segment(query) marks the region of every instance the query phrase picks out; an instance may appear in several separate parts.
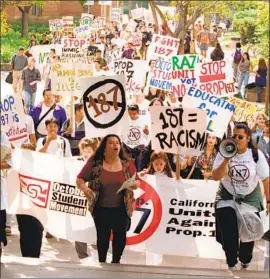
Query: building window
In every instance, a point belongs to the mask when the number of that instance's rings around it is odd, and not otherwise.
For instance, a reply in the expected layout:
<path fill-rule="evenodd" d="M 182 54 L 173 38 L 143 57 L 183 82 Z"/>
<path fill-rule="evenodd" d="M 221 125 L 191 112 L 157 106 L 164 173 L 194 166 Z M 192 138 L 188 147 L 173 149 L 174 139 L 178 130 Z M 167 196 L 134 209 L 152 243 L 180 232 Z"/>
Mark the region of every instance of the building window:
<path fill-rule="evenodd" d="M 32 8 L 32 15 L 35 16 L 41 16 L 42 9 L 40 9 L 42 8 L 37 5 L 34 5 Z"/>

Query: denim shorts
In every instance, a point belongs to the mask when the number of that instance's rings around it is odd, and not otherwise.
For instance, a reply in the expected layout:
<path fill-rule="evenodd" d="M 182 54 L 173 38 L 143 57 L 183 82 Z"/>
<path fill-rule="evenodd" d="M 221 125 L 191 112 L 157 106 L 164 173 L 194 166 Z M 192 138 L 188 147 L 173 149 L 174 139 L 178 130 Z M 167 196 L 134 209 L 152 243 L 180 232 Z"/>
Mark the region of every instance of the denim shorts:
<path fill-rule="evenodd" d="M 200 46 L 200 50 L 203 51 L 207 51 L 208 49 L 208 44 L 206 43 L 201 43 Z"/>

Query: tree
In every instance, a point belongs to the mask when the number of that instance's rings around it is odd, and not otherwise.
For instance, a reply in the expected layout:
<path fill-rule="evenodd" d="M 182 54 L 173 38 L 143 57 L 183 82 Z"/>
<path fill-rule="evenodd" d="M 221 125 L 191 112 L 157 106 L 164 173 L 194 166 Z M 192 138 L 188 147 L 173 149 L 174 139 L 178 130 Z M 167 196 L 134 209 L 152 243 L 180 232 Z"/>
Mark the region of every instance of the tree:
<path fill-rule="evenodd" d="M 162 12 L 159 8 L 155 0 L 148 2 L 152 10 L 154 19 L 155 21 L 155 25 L 158 26 L 157 15 L 161 18 L 162 23 L 164 27 L 167 31 L 170 36 L 184 40 L 187 31 L 204 12 L 209 10 L 215 6 L 218 1 L 192 1 L 190 0 L 170 1 L 171 5 L 175 7 L 175 16 L 174 20 L 179 24 L 174 32 L 169 28 L 166 16 Z"/>
<path fill-rule="evenodd" d="M 168 19 L 164 13 L 159 9 L 157 1 L 153 0 L 148 2 L 152 11 L 155 22 L 156 30 L 158 27 L 158 15 L 162 22 L 162 24 L 168 35 L 180 39 L 181 44 L 183 44 L 186 33 L 194 24 L 201 15 L 213 13 L 218 13 L 222 16 L 226 16 L 228 18 L 233 18 L 233 12 L 240 11 L 249 7 L 256 7 L 256 1 L 217 1 L 213 0 L 209 1 L 178 0 L 179 1 L 168 1 L 170 5 L 175 7 L 175 15 L 173 20 L 177 22 L 177 27 L 175 31 L 171 30 L 168 25 Z"/>
<path fill-rule="evenodd" d="M 13 5 L 17 7 L 20 10 L 21 14 L 21 24 L 22 28 L 21 31 L 21 35 L 22 37 L 26 37 L 28 33 L 29 29 L 29 13 L 32 7 L 36 5 L 40 7 L 42 7 L 45 2 L 45 0 L 34 0 L 30 1 L 12 0 L 1 0 L 1 9 L 8 5 Z"/>

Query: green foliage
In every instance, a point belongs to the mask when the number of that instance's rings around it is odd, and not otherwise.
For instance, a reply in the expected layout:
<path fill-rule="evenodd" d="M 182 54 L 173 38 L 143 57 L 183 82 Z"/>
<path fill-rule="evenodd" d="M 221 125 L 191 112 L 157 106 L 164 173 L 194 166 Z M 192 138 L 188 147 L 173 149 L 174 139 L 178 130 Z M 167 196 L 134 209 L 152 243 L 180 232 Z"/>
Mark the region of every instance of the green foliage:
<path fill-rule="evenodd" d="M 241 41 L 248 46 L 253 43 L 259 50 L 259 55 L 265 58 L 269 58 L 269 3 L 265 1 L 246 1 L 251 2 L 249 6 L 245 6 L 245 9 L 237 12 L 234 18 L 233 25 L 235 30 L 239 30 L 241 37 Z"/>
<path fill-rule="evenodd" d="M 29 32 L 32 33 L 38 33 L 43 34 L 41 33 L 49 32 L 49 25 L 40 25 L 34 24 L 36 25 L 29 25 Z M 11 26 L 14 32 L 21 32 L 21 24 L 19 23 L 14 23 L 16 24 L 11 24 Z"/>
<path fill-rule="evenodd" d="M 251 8 L 241 11 L 237 12 L 234 17 L 233 23 L 235 28 L 239 30 L 240 30 L 241 36 L 241 41 L 244 45 L 248 43 L 255 43 L 256 39 L 254 36 L 255 34 L 255 25 L 256 23 L 254 19 L 258 18 L 257 17 L 257 9 Z"/>
<path fill-rule="evenodd" d="M 5 35 L 1 37 L 1 53 L 0 62 L 3 63 L 9 63 L 12 57 L 17 51 L 19 47 L 23 47 L 26 49 L 28 46 L 30 39 L 31 33 L 36 33 L 38 42 L 41 38 L 42 34 L 49 31 L 49 29 L 48 25 L 30 25 L 29 28 L 30 31 L 27 37 L 21 37 L 21 25 L 19 24 L 12 24 L 12 29 Z"/>
<path fill-rule="evenodd" d="M 2 36 L 6 34 L 10 29 L 10 27 L 6 20 L 7 16 L 6 12 L 1 12 L 1 20 L 0 18 L 1 26 L 1 34 Z"/>

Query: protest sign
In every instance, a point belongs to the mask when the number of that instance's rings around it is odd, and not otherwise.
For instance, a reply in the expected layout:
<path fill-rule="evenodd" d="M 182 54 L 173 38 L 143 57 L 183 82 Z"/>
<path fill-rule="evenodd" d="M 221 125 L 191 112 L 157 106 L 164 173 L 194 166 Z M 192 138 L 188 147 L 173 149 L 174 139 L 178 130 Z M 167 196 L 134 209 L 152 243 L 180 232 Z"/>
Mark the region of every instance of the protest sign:
<path fill-rule="evenodd" d="M 63 27 L 66 27 L 74 24 L 74 17 L 72 16 L 64 16 L 62 17 L 63 23 Z"/>
<path fill-rule="evenodd" d="M 71 63 L 62 63 L 60 64 L 56 64 L 51 66 L 51 84 L 52 90 L 55 94 L 60 95 L 67 96 L 65 95 L 81 96 L 80 83 L 79 78 L 84 77 L 89 77 L 93 75 L 93 64 Z"/>
<path fill-rule="evenodd" d="M 53 44 L 49 45 L 39 45 L 31 47 L 31 49 L 30 51 L 32 55 L 35 59 L 36 63 L 35 62 L 35 67 L 42 73 L 43 64 L 46 63 L 48 57 L 50 52 L 50 49 L 54 49 L 56 50 L 56 54 L 57 56 L 61 56 L 62 54 L 62 45 L 58 44 Z"/>
<path fill-rule="evenodd" d="M 144 18 L 144 16 L 145 8 L 136 8 L 138 9 L 134 9 L 130 11 L 131 15 L 132 18 L 138 20 L 143 20 Z"/>
<path fill-rule="evenodd" d="M 198 156 L 204 148 L 205 134 L 207 119 L 206 114 L 203 110 L 188 108 L 184 108 L 161 107 L 158 110 L 154 107 L 150 107 L 151 121 L 151 127 L 152 135 L 151 133 L 152 148 L 153 150 L 177 154 L 184 154 Z"/>
<path fill-rule="evenodd" d="M 199 74 L 199 56 L 194 54 L 190 54 L 186 55 L 172 56 L 171 60 L 172 62 L 172 92 L 177 96 L 181 97 L 185 96 L 187 91 L 190 86 L 197 83 L 197 79 Z"/>
<path fill-rule="evenodd" d="M 98 1 L 98 4 L 101 5 L 112 5 L 112 1 L 108 0 L 104 0 L 106 1 Z"/>
<path fill-rule="evenodd" d="M 137 23 L 132 19 L 130 19 L 126 27 L 126 30 L 131 32 L 135 32 L 136 26 L 137 28 Z"/>
<path fill-rule="evenodd" d="M 121 9 L 119 8 L 111 8 L 111 12 L 110 17 L 111 21 L 118 21 L 116 22 L 120 21 L 121 17 Z"/>
<path fill-rule="evenodd" d="M 195 86 L 200 89 L 214 95 L 221 96 L 228 96 L 235 93 L 236 90 L 234 84 L 231 68 L 227 61 L 223 60 L 219 61 L 215 61 L 200 63 L 198 55 L 189 54 L 187 55 L 172 56 L 172 71 L 173 93 L 179 96 L 183 97 L 186 93 L 190 86 Z"/>
<path fill-rule="evenodd" d="M 87 1 L 84 5 L 88 6 L 93 5 L 94 5 L 94 2 L 96 1 L 87 0 Z"/>
<path fill-rule="evenodd" d="M 138 32 L 134 32 L 128 31 L 130 32 L 127 32 L 123 38 L 126 42 L 131 41 L 133 45 L 133 46 L 137 47 L 141 46 L 142 42 L 142 33 Z"/>
<path fill-rule="evenodd" d="M 1 129 L 4 129 L 5 132 L 8 137 L 10 142 L 15 146 L 15 143 L 21 143 L 26 140 L 27 141 L 29 134 L 28 136 L 27 129 L 26 118 L 22 101 L 19 95 L 15 94 L 16 95 L 11 95 L 7 96 L 1 100 Z M 5 115 L 8 114 L 10 117 L 10 111 L 12 115 L 12 119 L 11 119 L 4 124 L 3 123 L 2 111 Z M 9 103 L 9 110 L 7 111 L 8 106 L 7 106 Z M 3 119 L 7 120 L 6 116 L 5 118 Z"/>
<path fill-rule="evenodd" d="M 141 90 L 142 85 L 145 77 L 145 75 L 148 69 L 148 65 L 147 61 L 139 60 L 117 60 L 119 61 L 114 61 L 113 68 L 114 68 L 114 72 L 118 75 L 123 75 L 125 76 L 126 84 L 125 82 L 126 96 L 127 100 L 128 100 L 132 99 L 133 95 Z"/>
<path fill-rule="evenodd" d="M 225 100 L 196 88 L 191 86 L 186 94 L 183 99 L 182 103 L 183 107 L 190 108 L 198 108 L 206 111 L 207 115 L 207 132 L 212 134 L 220 138 L 222 138 L 227 129 L 228 124 L 235 110 L 235 106 Z"/>
<path fill-rule="evenodd" d="M 148 59 L 155 57 L 169 58 L 172 56 L 177 54 L 178 48 L 181 40 L 167 36 L 157 35 L 159 34 L 153 34 L 153 37 L 147 53 Z"/>
<path fill-rule="evenodd" d="M 121 135 L 127 131 L 128 125 L 128 118 L 126 108 L 127 106 L 124 85 L 124 76 L 118 75 L 119 76 L 114 76 L 83 78 L 80 79 L 81 91 L 83 100 L 85 115 L 85 126 L 86 136 L 91 138 L 94 137 L 103 137 L 106 135 L 111 133 Z"/>
<path fill-rule="evenodd" d="M 15 96 L 12 94 L 8 95 L 2 95 L 1 98 L 0 106 L 1 118 L 1 131 L 6 132 L 8 131 L 13 124 L 14 122 L 18 122 L 19 121 L 18 116 L 16 112 L 15 101 Z"/>
<path fill-rule="evenodd" d="M 106 20 L 104 18 L 100 17 L 96 17 L 93 21 L 91 25 L 92 28 L 96 29 L 100 29 L 104 27 L 105 25 L 106 27 Z"/>
<path fill-rule="evenodd" d="M 214 202 L 219 183 L 214 181 L 194 180 L 184 180 L 176 181 L 170 178 L 164 178 L 147 175 L 142 178 L 140 188 L 134 191 L 135 201 L 135 210 L 132 217 L 131 226 L 127 233 L 127 241 L 128 249 L 143 252 L 149 252 L 162 254 L 223 259 L 225 254 L 215 238 L 215 231 Z M 87 201 L 83 193 L 75 186 L 76 176 L 85 163 L 69 158 L 61 158 L 47 154 L 19 149 L 15 149 L 13 156 L 14 168 L 8 175 L 8 214 L 25 214 L 34 216 L 39 219 L 46 229 L 57 238 L 79 241 L 89 243 L 96 243 L 96 233 L 93 220 L 87 209 Z"/>
<path fill-rule="evenodd" d="M 150 79 L 149 80 L 150 86 L 153 87 L 163 90 L 168 91 L 172 91 L 172 66 L 171 61 L 159 60 L 157 60 L 155 64 L 155 67 L 152 74 Z"/>
<path fill-rule="evenodd" d="M 63 20 L 61 19 L 52 19 L 54 20 L 49 20 L 49 29 L 51 32 L 60 31 L 63 29 Z"/>
<path fill-rule="evenodd" d="M 253 116 L 255 113 L 257 109 L 256 104 L 237 98 L 233 97 L 234 98 L 229 98 L 228 102 L 234 105 L 235 107 L 234 115 L 234 119 L 235 121 L 244 122 L 244 121 L 248 122 L 248 123 L 250 127 L 254 124 L 254 120 Z"/>
<path fill-rule="evenodd" d="M 82 13 L 81 16 L 81 25 L 91 25 L 93 21 L 94 17 L 94 15 L 90 14 Z"/>
<path fill-rule="evenodd" d="M 122 24 L 128 24 L 129 22 L 129 16 L 126 14 L 125 14 L 121 16 L 122 20 Z"/>
<path fill-rule="evenodd" d="M 88 25 L 81 25 L 75 28 L 74 29 L 75 35 L 76 33 L 76 38 L 90 38 L 88 37 L 92 34 L 91 33 L 92 28 Z"/>
<path fill-rule="evenodd" d="M 69 35 L 69 34 L 73 33 L 74 25 L 74 17 L 72 16 L 64 16 L 62 17 L 63 21 L 63 37 L 68 37 Z"/>
<path fill-rule="evenodd" d="M 62 57 L 67 58 L 72 58 L 83 57 L 87 55 L 87 49 L 88 43 L 87 39 L 71 38 L 62 38 L 61 44 L 62 46 Z"/>
<path fill-rule="evenodd" d="M 231 64 L 225 60 L 220 61 L 214 61 L 202 63 L 199 66 L 200 70 L 198 79 L 197 83 L 199 84 L 198 86 L 201 90 L 205 91 L 214 95 L 223 96 L 228 96 L 237 92 L 236 91 L 234 84 L 233 76 L 233 72 L 231 68 Z"/>

